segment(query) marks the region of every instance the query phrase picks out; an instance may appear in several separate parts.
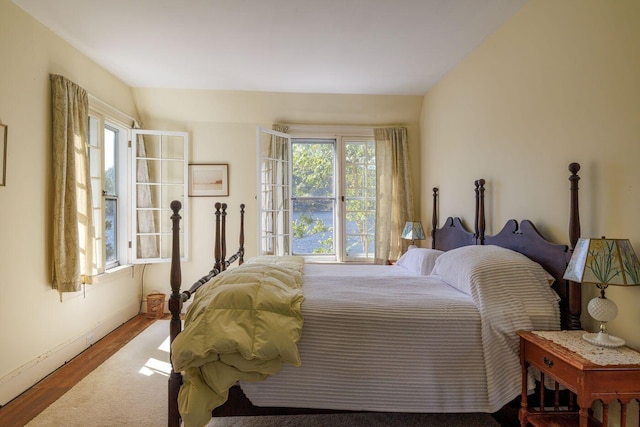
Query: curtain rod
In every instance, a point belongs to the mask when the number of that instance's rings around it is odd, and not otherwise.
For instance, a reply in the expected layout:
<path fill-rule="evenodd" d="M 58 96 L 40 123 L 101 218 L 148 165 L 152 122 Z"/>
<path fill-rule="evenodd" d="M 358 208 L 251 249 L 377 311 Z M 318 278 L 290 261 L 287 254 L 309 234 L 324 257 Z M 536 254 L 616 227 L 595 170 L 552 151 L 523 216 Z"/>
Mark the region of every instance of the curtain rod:
<path fill-rule="evenodd" d="M 115 118 L 123 122 L 123 123 L 128 120 L 134 123 L 134 125 L 138 125 L 138 120 L 135 118 L 123 112 L 97 97 L 89 93 L 88 92 L 89 101 L 95 105 L 92 106 L 104 113 L 108 113 L 118 115 Z"/>

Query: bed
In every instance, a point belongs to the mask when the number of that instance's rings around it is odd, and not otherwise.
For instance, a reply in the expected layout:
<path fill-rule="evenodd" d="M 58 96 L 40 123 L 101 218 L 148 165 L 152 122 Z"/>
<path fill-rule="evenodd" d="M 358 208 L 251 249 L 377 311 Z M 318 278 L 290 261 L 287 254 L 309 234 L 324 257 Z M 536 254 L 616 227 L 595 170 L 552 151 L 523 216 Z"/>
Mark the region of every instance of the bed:
<path fill-rule="evenodd" d="M 476 207 L 473 231 L 468 231 L 459 218 L 448 218 L 439 229 L 437 214 L 438 189 L 433 190 L 432 249 L 410 249 L 394 266 L 361 266 L 296 264 L 300 260 L 292 259 L 292 270 L 281 275 L 304 278 L 303 295 L 295 285 L 277 285 L 277 289 L 286 288 L 297 323 L 284 327 L 293 345 L 276 354 L 276 366 L 243 367 L 239 376 L 227 380 L 214 397 L 203 397 L 212 384 L 204 384 L 220 373 L 220 365 L 207 375 L 208 364 L 224 360 L 218 346 L 214 355 L 205 353 L 213 344 L 203 343 L 201 336 L 231 328 L 217 319 L 205 320 L 199 313 L 222 311 L 207 304 L 221 296 L 212 294 L 229 285 L 224 281 L 260 267 L 263 262 L 267 270 L 279 271 L 282 266 L 270 264 L 277 261 L 257 257 L 243 265 L 244 235 L 242 226 L 239 250 L 227 259 L 224 238 L 225 205 L 216 205 L 215 267 L 188 291 L 180 292 L 179 233 L 179 202 L 172 203 L 174 239 L 171 273 L 172 294 L 170 298 L 173 373 L 169 380 L 169 425 L 179 425 L 180 418 L 177 395 L 182 385 L 180 409 L 186 426 L 206 424 L 210 405 L 221 415 L 280 412 L 283 406 L 299 412 L 337 410 L 412 412 L 494 412 L 520 394 L 521 384 L 516 329 L 538 329 L 579 328 L 580 290 L 562 279 L 572 248 L 546 241 L 530 221 L 509 221 L 497 235 L 485 236 L 484 180 L 475 181 Z M 580 234 L 577 198 L 578 164 L 570 164 L 571 178 L 570 242 L 572 247 Z M 181 333 L 180 305 L 199 289 L 185 320 L 185 331 Z M 234 296 L 223 303 L 226 311 L 230 302 L 246 298 Z M 244 366 L 244 362 L 235 360 L 222 365 Z M 237 259 L 242 266 L 225 271 Z M 206 325 L 195 330 L 195 323 Z"/>

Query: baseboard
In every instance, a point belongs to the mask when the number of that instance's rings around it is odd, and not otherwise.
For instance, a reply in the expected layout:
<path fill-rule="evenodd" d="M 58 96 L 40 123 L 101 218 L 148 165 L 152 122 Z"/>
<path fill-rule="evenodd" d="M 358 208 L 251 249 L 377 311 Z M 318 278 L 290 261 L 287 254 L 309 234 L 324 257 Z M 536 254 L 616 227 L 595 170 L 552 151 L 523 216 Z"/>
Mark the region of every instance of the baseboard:
<path fill-rule="evenodd" d="M 94 342 L 104 337 L 112 331 L 138 314 L 139 308 L 139 303 L 135 302 L 120 310 L 112 316 L 100 322 L 91 329 L 85 331 L 80 335 L 65 342 L 32 360 L 11 372 L 0 379 L 0 407 L 5 405 L 76 356 L 89 347 L 87 343 L 87 336 L 93 333 Z"/>

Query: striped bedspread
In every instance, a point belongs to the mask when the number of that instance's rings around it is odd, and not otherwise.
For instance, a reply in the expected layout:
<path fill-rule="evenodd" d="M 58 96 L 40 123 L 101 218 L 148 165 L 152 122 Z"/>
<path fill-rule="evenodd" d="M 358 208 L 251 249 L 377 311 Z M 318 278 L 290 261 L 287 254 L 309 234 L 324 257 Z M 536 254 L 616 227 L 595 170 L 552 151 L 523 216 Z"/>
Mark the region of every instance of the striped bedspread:
<path fill-rule="evenodd" d="M 285 366 L 278 374 L 260 382 L 241 382 L 241 388 L 256 406 L 277 406 L 399 412 L 494 412 L 519 394 L 521 384 L 518 358 L 512 347 L 517 338 L 515 331 L 523 326 L 510 315 L 504 321 L 495 318 L 495 313 L 515 307 L 511 297 L 503 297 L 503 292 L 484 291 L 474 296 L 460 291 L 434 276 L 415 276 L 400 268 L 388 266 L 306 265 L 304 272 L 304 300 L 302 307 L 305 325 L 298 347 L 302 363 L 301 367 Z M 552 329 L 558 322 L 557 309 L 547 303 L 534 302 L 526 310 L 529 327 Z M 505 371 L 495 369 L 502 366 L 508 367 Z"/>

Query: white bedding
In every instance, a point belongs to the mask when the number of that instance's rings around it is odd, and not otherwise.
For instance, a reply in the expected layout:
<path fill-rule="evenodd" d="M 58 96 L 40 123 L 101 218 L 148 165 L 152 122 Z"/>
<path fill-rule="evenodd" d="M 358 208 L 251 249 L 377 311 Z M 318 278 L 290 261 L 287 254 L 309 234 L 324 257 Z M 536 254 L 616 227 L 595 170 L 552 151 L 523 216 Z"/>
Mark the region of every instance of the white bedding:
<path fill-rule="evenodd" d="M 556 329 L 559 322 L 557 301 L 553 295 L 542 292 L 544 304 L 534 300 L 524 321 L 521 313 L 509 313 L 503 322 L 495 311 L 510 311 L 514 301 L 483 292 L 467 295 L 434 276 L 416 276 L 397 266 L 370 266 L 320 265 L 306 264 L 304 277 L 303 332 L 298 346 L 302 362 L 300 367 L 285 366 L 278 374 L 262 382 L 241 383 L 242 390 L 255 405 L 379 411 L 420 412 L 495 412 L 519 394 L 521 381 L 519 374 L 515 330 L 523 327 L 523 322 L 536 329 Z M 506 366 L 504 371 L 495 368 Z"/>

